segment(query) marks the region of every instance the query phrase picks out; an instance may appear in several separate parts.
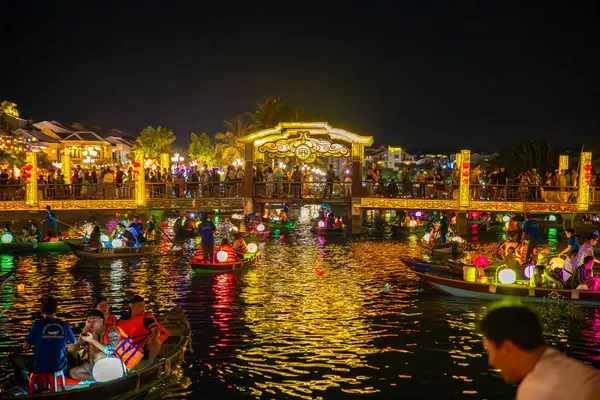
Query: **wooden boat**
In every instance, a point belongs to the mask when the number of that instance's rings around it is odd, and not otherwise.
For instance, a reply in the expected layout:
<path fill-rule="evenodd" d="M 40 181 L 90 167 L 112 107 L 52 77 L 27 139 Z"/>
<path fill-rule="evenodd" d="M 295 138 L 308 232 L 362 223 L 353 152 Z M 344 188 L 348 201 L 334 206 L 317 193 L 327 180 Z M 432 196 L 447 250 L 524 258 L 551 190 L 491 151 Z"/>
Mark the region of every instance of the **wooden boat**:
<path fill-rule="evenodd" d="M 117 396 L 121 399 L 143 396 L 146 392 L 167 379 L 183 361 L 186 350 L 191 343 L 190 335 L 191 331 L 189 323 L 180 306 L 176 306 L 165 317 L 159 321 L 170 333 L 169 338 L 163 343 L 158 357 L 153 364 L 149 365 L 147 359 L 142 359 L 133 370 L 123 377 L 107 382 L 89 384 L 85 383 L 71 384 L 76 382 L 67 380 L 66 391 L 53 393 L 43 392 L 31 395 L 27 394 L 27 387 L 5 384 L 4 389 L 0 395 L 2 399 L 58 399 L 79 400 L 102 399 L 113 398 Z"/>
<path fill-rule="evenodd" d="M 174 229 L 174 233 L 176 237 L 181 238 L 189 238 L 197 236 L 197 230 L 193 228 L 191 230 L 190 228 L 179 225 L 175 225 L 173 229 Z"/>
<path fill-rule="evenodd" d="M 243 259 L 233 263 L 219 263 L 221 262 L 214 263 L 204 262 L 198 258 L 192 258 L 190 261 L 190 266 L 194 271 L 211 272 L 229 272 L 243 269 L 248 268 L 257 264 L 260 259 L 260 251 L 254 254 L 248 255 Z"/>
<path fill-rule="evenodd" d="M 289 222 L 284 223 L 274 222 L 270 222 L 269 224 L 269 228 L 270 230 L 281 229 L 294 229 L 295 227 L 295 222 L 294 220 L 290 220 Z"/>
<path fill-rule="evenodd" d="M 427 261 L 409 257 L 402 257 L 401 255 L 400 259 L 402 263 L 413 270 L 418 272 L 422 272 L 440 274 L 445 276 L 456 277 L 463 277 L 463 270 L 462 266 L 457 266 L 443 263 L 443 262 L 435 263 L 437 262 Z"/>
<path fill-rule="evenodd" d="M 42 242 L 34 243 L 30 242 L 12 243 L 0 243 L 0 254 L 21 252 L 34 253 L 65 253 L 70 251 L 67 242 L 80 243 L 84 243 L 83 239 L 69 239 L 65 241 L 47 242 Z"/>
<path fill-rule="evenodd" d="M 423 243 L 421 244 L 424 249 L 432 255 L 440 253 L 449 255 L 458 254 L 459 250 L 458 242 L 450 241 L 445 243 L 433 243 L 435 244 Z"/>
<path fill-rule="evenodd" d="M 414 273 L 433 287 L 438 290 L 448 294 L 460 297 L 473 298 L 489 300 L 497 300 L 511 298 L 518 298 L 524 301 L 531 302 L 553 301 L 559 299 L 570 301 L 578 305 L 594 307 L 600 306 L 600 291 L 558 289 L 529 287 L 524 285 L 514 284 L 501 284 L 479 283 L 468 282 L 457 279 L 453 279 L 415 271 Z"/>
<path fill-rule="evenodd" d="M 14 273 L 14 269 L 4 274 L 0 275 L 0 290 L 4 288 L 4 286 L 8 283 L 10 279 L 13 275 Z"/>
<path fill-rule="evenodd" d="M 71 250 L 79 257 L 83 259 L 103 259 L 142 256 L 152 255 L 157 253 L 159 246 L 156 244 L 147 244 L 137 247 L 105 248 L 101 246 L 92 246 L 84 244 L 67 243 Z"/>

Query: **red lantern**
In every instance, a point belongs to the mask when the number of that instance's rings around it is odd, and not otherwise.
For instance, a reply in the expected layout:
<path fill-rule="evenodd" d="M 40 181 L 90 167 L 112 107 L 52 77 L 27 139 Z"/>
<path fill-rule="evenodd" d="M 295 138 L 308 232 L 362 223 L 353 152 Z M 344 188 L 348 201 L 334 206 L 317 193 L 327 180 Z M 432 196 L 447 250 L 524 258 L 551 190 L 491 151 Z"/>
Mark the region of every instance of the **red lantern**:
<path fill-rule="evenodd" d="M 134 175 L 138 175 L 139 173 L 139 172 L 137 169 L 133 171 Z"/>
<path fill-rule="evenodd" d="M 137 161 L 133 163 L 133 165 L 135 168 L 139 168 L 141 164 Z"/>
<path fill-rule="evenodd" d="M 469 172 L 468 171 L 464 171 L 463 174 L 463 176 L 468 177 L 469 176 Z"/>
<path fill-rule="evenodd" d="M 136 178 L 135 180 L 134 178 L 134 182 L 138 183 L 136 182 L 140 181 Z"/>
<path fill-rule="evenodd" d="M 585 177 L 588 181 L 589 180 L 591 179 L 592 175 L 593 174 L 587 173 L 586 172 Z"/>
<path fill-rule="evenodd" d="M 470 167 L 470 163 L 465 163 L 467 162 L 463 163 L 463 167 L 464 169 L 468 169 Z"/>
<path fill-rule="evenodd" d="M 463 179 L 463 183 L 466 184 L 470 183 L 469 182 L 469 180 L 467 179 Z"/>
<path fill-rule="evenodd" d="M 585 181 L 588 186 L 591 184 L 591 180 L 587 180 Z"/>
<path fill-rule="evenodd" d="M 586 164 L 584 167 L 585 170 L 587 171 L 591 171 L 592 169 L 592 165 L 590 164 Z"/>
<path fill-rule="evenodd" d="M 23 170 L 28 171 L 32 170 L 32 168 L 33 168 L 31 164 L 27 163 L 29 164 L 25 164 L 23 168 Z"/>
<path fill-rule="evenodd" d="M 26 172 L 22 175 L 26 178 L 31 178 L 31 174 L 28 172 Z"/>
<path fill-rule="evenodd" d="M 28 185 L 31 184 L 31 180 L 28 179 L 24 182 Z"/>

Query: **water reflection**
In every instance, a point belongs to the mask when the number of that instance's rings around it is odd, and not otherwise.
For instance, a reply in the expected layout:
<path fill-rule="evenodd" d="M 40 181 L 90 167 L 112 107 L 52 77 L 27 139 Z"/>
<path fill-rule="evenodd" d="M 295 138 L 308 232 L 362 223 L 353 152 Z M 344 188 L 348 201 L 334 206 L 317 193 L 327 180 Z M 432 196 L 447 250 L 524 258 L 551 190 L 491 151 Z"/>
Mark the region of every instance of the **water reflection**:
<path fill-rule="evenodd" d="M 372 212 L 366 216 L 365 234 L 359 239 L 313 237 L 309 230 L 316 209 L 302 209 L 296 230 L 273 235 L 260 245 L 264 255 L 260 265 L 246 272 L 213 275 L 191 274 L 186 259 L 199 246 L 198 239 L 181 240 L 176 248 L 166 243 L 157 257 L 84 263 L 71 255 L 0 257 L 0 268 L 4 272 L 15 266 L 18 274 L 0 293 L 0 354 L 8 354 L 20 346 L 36 312 L 40 295 L 50 292 L 60 298 L 59 316 L 79 327 L 97 294 L 106 295 L 115 314 L 127 307 L 127 298 L 137 292 L 149 300 L 149 310 L 160 312 L 179 302 L 183 305 L 192 324 L 194 353 L 176 375 L 176 380 L 163 386 L 150 396 L 157 398 L 168 396 L 202 396 L 235 398 L 240 395 L 261 398 L 334 398 L 367 394 L 371 397 L 434 398 L 433 391 L 445 398 L 473 398 L 508 399 L 514 396 L 513 388 L 506 386 L 494 371 L 489 370 L 474 324 L 489 304 L 478 301 L 449 297 L 430 290 L 398 261 L 398 256 L 419 254 L 417 231 L 402 230 L 391 240 L 390 213 Z M 579 358 L 599 366 L 600 316 L 597 310 L 590 310 L 589 324 L 581 330 L 564 327 L 548 334 L 549 341 Z M 479 233 L 478 242 L 485 243 L 495 240 L 495 233 Z M 551 229 L 547 234 L 552 247 L 561 238 Z M 490 256 L 489 246 L 476 250 Z M 218 237 L 227 234 L 220 225 Z"/>

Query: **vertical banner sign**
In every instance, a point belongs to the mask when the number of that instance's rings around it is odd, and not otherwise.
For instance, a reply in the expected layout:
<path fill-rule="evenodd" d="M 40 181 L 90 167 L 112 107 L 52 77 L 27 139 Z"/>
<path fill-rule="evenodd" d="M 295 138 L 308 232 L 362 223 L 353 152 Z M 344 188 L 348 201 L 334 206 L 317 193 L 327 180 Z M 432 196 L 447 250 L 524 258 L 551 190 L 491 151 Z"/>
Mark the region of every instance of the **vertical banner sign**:
<path fill-rule="evenodd" d="M 145 179 L 144 164 L 144 153 L 137 150 L 135 160 L 133 164 L 134 168 L 133 173 L 134 173 L 135 201 L 137 207 L 145 207 L 146 203 Z"/>
<path fill-rule="evenodd" d="M 38 185 L 37 187 L 38 179 L 38 152 L 30 151 L 26 153 L 26 163 L 23 169 L 26 171 L 26 204 L 30 207 L 34 207 L 38 205 Z"/>
<path fill-rule="evenodd" d="M 580 158 L 580 165 L 578 199 L 578 211 L 586 211 L 589 209 L 590 199 L 590 188 L 592 180 L 592 152 L 582 152 Z"/>
<path fill-rule="evenodd" d="M 559 158 L 559 164 L 558 168 L 560 173 L 562 174 L 563 170 L 568 170 L 569 166 L 569 156 L 567 155 L 560 155 Z"/>
<path fill-rule="evenodd" d="M 470 195 L 469 190 L 470 166 L 470 150 L 461 150 L 460 165 L 459 165 L 461 173 L 460 174 L 460 181 L 459 188 L 460 198 L 459 205 L 462 210 L 468 208 Z"/>
<path fill-rule="evenodd" d="M 72 183 L 71 178 L 71 154 L 69 149 L 65 148 L 61 157 L 61 170 L 64 176 L 64 179 L 66 184 L 70 184 Z"/>

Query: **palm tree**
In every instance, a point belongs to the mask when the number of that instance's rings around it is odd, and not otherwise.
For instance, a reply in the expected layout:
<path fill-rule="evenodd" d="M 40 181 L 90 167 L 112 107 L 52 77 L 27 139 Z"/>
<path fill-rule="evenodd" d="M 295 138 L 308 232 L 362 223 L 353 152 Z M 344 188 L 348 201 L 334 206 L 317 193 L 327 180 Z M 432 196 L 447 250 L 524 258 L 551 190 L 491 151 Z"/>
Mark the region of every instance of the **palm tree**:
<path fill-rule="evenodd" d="M 506 165 L 513 166 L 518 171 L 523 171 L 536 168 L 541 172 L 545 172 L 552 171 L 557 168 L 558 157 L 559 151 L 553 144 L 542 139 L 535 139 L 533 140 L 519 140 L 511 146 L 508 152 L 509 159 L 505 160 Z"/>
<path fill-rule="evenodd" d="M 249 124 L 245 119 L 241 114 L 223 121 L 226 128 L 225 132 L 218 133 L 215 135 L 216 149 L 225 164 L 230 164 L 237 159 L 244 159 L 245 145 L 238 140 L 242 137 L 245 136 L 250 132 L 248 128 Z"/>
<path fill-rule="evenodd" d="M 289 105 L 284 100 L 279 97 L 267 97 L 263 103 L 257 103 L 257 110 L 253 113 L 246 114 L 251 118 L 251 122 L 249 126 L 250 131 L 253 132 L 273 127 L 283 121 L 288 121 L 291 113 Z"/>

